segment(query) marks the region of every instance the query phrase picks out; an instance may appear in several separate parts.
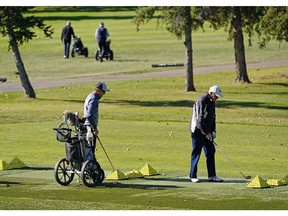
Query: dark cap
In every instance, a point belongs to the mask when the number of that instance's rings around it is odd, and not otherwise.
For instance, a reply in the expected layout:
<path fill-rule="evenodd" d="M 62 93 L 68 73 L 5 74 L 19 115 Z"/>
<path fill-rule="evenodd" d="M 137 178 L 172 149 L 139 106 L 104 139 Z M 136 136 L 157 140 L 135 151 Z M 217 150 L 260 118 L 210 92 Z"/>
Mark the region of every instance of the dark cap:
<path fill-rule="evenodd" d="M 106 92 L 110 92 L 110 91 L 107 86 L 104 82 L 99 82 L 96 84 L 96 88 L 99 88 L 101 91 Z"/>

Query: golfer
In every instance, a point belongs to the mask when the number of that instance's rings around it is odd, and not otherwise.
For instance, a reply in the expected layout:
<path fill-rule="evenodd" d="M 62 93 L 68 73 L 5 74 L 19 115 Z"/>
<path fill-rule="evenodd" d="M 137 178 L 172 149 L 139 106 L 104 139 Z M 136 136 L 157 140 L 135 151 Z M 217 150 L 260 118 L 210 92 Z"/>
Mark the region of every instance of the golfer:
<path fill-rule="evenodd" d="M 104 82 L 98 82 L 95 87 L 95 91 L 94 91 L 88 95 L 85 101 L 84 106 L 84 118 L 86 118 L 84 125 L 85 125 L 87 129 L 87 133 L 92 131 L 93 136 L 93 140 L 92 151 L 95 157 L 96 142 L 96 139 L 98 135 L 99 131 L 98 130 L 98 123 L 99 113 L 98 115 L 99 107 L 99 100 L 103 97 L 105 93 L 110 91 L 107 86 Z"/>
<path fill-rule="evenodd" d="M 95 38 L 97 39 L 99 48 L 100 48 L 100 53 L 99 58 L 100 56 L 100 61 L 102 62 L 103 57 L 107 52 L 107 39 L 110 35 L 108 29 L 104 27 L 104 23 L 102 22 L 101 22 L 98 29 L 96 29 L 95 34 Z"/>
<path fill-rule="evenodd" d="M 192 137 L 192 148 L 191 159 L 190 176 L 191 182 L 196 183 L 200 181 L 197 177 L 197 167 L 200 157 L 202 149 L 203 147 L 206 158 L 206 162 L 208 174 L 208 181 L 213 182 L 223 182 L 223 180 L 216 176 L 215 161 L 215 148 L 212 140 L 216 138 L 216 126 L 215 103 L 219 97 L 223 97 L 221 90 L 218 86 L 212 86 L 209 90 L 209 92 L 198 98 L 193 107 L 193 111 L 190 128 L 191 133 Z"/>
<path fill-rule="evenodd" d="M 76 38 L 75 37 L 74 31 L 71 25 L 71 23 L 69 20 L 66 25 L 62 30 L 61 38 L 61 42 L 64 43 L 64 59 L 68 59 L 69 57 L 70 48 L 71 40 L 72 38 Z"/>

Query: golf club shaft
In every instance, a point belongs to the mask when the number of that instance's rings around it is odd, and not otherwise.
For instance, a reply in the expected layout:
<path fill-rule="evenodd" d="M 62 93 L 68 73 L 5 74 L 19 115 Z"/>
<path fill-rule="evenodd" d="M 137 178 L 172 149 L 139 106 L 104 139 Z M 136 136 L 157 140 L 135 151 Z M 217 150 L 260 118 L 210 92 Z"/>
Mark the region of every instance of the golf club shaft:
<path fill-rule="evenodd" d="M 236 167 L 237 169 L 242 175 L 246 180 L 247 178 L 247 176 L 246 176 L 242 173 L 240 169 L 228 156 L 213 140 L 213 143 L 221 152 L 231 163 L 233 166 L 234 164 L 235 169 Z"/>
<path fill-rule="evenodd" d="M 100 140 L 100 139 L 97 135 L 97 138 L 104 152 L 112 167 L 113 171 L 115 170 L 115 169 L 106 151 L 101 141 Z"/>

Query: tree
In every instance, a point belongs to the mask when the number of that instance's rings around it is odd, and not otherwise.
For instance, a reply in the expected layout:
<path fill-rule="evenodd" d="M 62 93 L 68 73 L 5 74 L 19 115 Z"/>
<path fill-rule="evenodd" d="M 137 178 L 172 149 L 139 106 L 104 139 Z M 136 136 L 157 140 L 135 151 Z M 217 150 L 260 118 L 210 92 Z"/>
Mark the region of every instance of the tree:
<path fill-rule="evenodd" d="M 229 40 L 233 40 L 234 44 L 235 67 L 236 75 L 236 82 L 250 83 L 247 72 L 245 53 L 244 39 L 243 34 L 243 22 L 242 11 L 240 7 L 203 7 L 202 15 L 203 19 L 207 20 L 211 25 L 211 27 L 217 30 L 222 27 L 229 32 Z"/>
<path fill-rule="evenodd" d="M 288 7 L 283 6 L 279 6 L 277 7 L 265 7 L 264 10 L 265 12 L 258 23 L 256 23 L 255 28 L 254 28 L 260 38 L 259 46 L 262 47 L 266 47 L 266 44 L 272 39 L 274 39 L 280 42 L 288 42 Z"/>
<path fill-rule="evenodd" d="M 268 7 L 261 6 L 257 7 L 204 7 L 202 13 L 203 19 L 209 21 L 214 29 L 218 29 L 223 26 L 229 33 L 229 39 L 234 41 L 234 48 L 236 76 L 236 82 L 250 83 L 248 76 L 246 64 L 244 40 L 243 37 L 243 31 L 248 34 L 248 42 L 249 46 L 252 46 L 252 38 L 255 32 L 258 37 L 258 44 L 260 48 L 265 48 L 267 44 L 271 39 L 275 39 L 280 42 L 288 41 L 288 7 Z"/>
<path fill-rule="evenodd" d="M 0 31 L 3 36 L 4 37 L 8 36 L 9 40 L 8 50 L 12 49 L 13 54 L 16 66 L 18 70 L 24 92 L 25 96 L 29 98 L 36 98 L 35 92 L 30 82 L 20 55 L 19 46 L 23 44 L 24 42 L 29 43 L 27 42 L 37 36 L 31 29 L 36 27 L 42 30 L 46 37 L 51 37 L 54 31 L 51 27 L 44 24 L 43 20 L 37 18 L 33 16 L 26 16 L 25 14 L 29 12 L 29 9 L 32 9 L 32 7 L 0 7 Z"/>
<path fill-rule="evenodd" d="M 198 18 L 198 11 L 196 7 L 184 6 L 178 7 L 169 7 L 144 7 L 140 8 L 136 11 L 136 15 L 134 19 L 138 30 L 140 25 L 151 20 L 157 12 L 158 20 L 161 20 L 165 25 L 167 30 L 175 35 L 180 40 L 184 34 L 185 40 L 184 44 L 185 48 L 185 73 L 186 77 L 185 84 L 185 91 L 196 91 L 194 86 L 193 75 L 193 60 L 192 37 L 192 30 L 197 30 L 200 26 L 203 30 L 203 20 Z"/>
<path fill-rule="evenodd" d="M 234 48 L 235 62 L 236 78 L 236 82 L 239 82 L 250 83 L 250 81 L 248 77 L 246 63 L 245 51 L 243 35 L 242 28 L 242 24 L 241 11 L 240 7 L 232 7 L 232 17 L 231 26 L 233 30 Z"/>

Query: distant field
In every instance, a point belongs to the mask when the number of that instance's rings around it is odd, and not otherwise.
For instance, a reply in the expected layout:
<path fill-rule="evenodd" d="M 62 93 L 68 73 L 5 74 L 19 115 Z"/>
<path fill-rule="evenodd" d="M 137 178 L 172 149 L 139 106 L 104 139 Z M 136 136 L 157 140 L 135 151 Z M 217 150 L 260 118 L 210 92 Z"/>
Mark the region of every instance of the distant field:
<path fill-rule="evenodd" d="M 101 74 L 124 73 L 131 73 L 163 70 L 163 68 L 152 68 L 151 65 L 161 63 L 184 63 L 185 59 L 184 44 L 183 46 L 184 38 L 180 41 L 173 35 L 165 30 L 165 26 L 159 25 L 158 28 L 156 19 L 141 27 L 139 32 L 136 31 L 136 26 L 132 21 L 135 14 L 135 7 L 41 7 L 35 7 L 33 15 L 44 19 L 46 24 L 53 26 L 55 32 L 52 39 L 44 38 L 40 31 L 35 30 L 39 37 L 20 47 L 20 51 L 30 80 L 55 79 L 67 77 L 77 77 Z M 234 60 L 233 42 L 227 40 L 227 33 L 221 30 L 217 31 L 209 29 L 207 24 L 204 32 L 201 31 L 193 32 L 193 60 L 194 66 L 214 65 L 233 64 Z M 81 37 L 84 44 L 89 50 L 89 57 L 80 56 L 65 62 L 63 58 L 63 46 L 60 42 L 61 29 L 66 25 L 67 20 L 71 21 L 76 35 Z M 257 45 L 257 38 L 254 38 L 254 47 L 246 47 L 246 57 L 247 63 L 287 59 L 288 52 L 287 43 L 279 44 L 274 41 L 268 44 L 267 49 L 260 50 Z M 94 35 L 100 21 L 103 21 L 111 34 L 112 42 L 111 47 L 115 55 L 115 61 L 96 62 L 94 58 L 94 54 L 97 49 L 97 44 Z M 14 82 L 19 80 L 15 75 L 16 68 L 11 51 L 7 52 L 7 38 L 0 37 L 0 76 L 8 77 L 8 82 Z"/>

